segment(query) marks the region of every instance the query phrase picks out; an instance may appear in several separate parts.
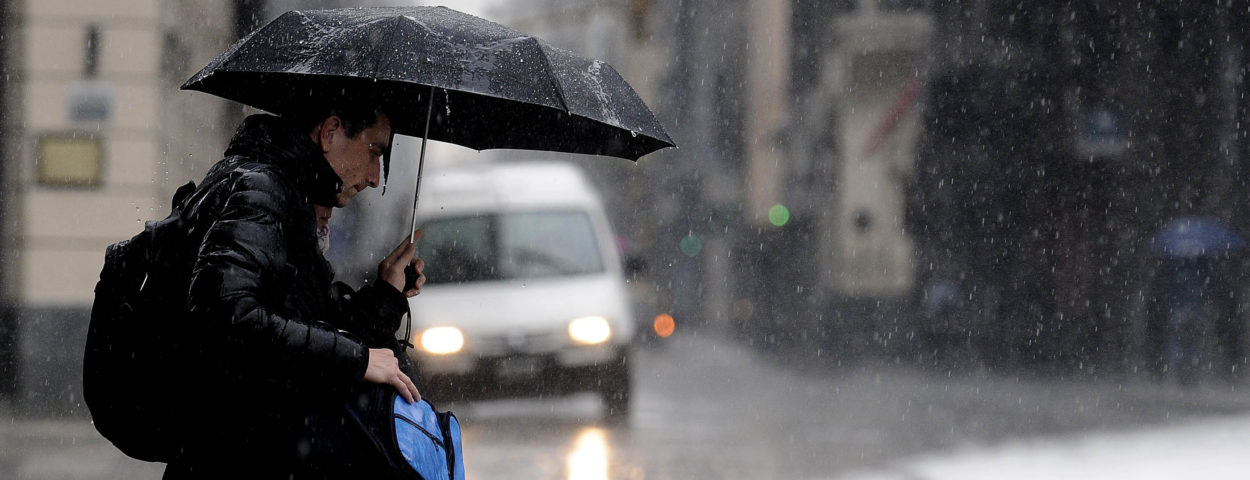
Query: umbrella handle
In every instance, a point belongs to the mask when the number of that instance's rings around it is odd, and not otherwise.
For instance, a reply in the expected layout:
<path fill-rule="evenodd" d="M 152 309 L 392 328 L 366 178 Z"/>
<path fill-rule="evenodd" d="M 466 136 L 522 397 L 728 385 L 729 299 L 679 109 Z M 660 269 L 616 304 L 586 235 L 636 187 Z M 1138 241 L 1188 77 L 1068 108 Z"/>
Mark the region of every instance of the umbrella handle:
<path fill-rule="evenodd" d="M 412 264 L 406 266 L 404 271 L 405 275 L 405 291 L 415 288 L 420 275 Z"/>
<path fill-rule="evenodd" d="M 431 85 L 429 97 L 427 101 L 427 114 L 421 146 L 418 167 L 415 190 L 410 235 L 410 242 L 415 243 L 415 237 L 417 221 L 417 208 L 422 177 L 427 144 L 433 108 L 433 100 L 435 87 Z"/>

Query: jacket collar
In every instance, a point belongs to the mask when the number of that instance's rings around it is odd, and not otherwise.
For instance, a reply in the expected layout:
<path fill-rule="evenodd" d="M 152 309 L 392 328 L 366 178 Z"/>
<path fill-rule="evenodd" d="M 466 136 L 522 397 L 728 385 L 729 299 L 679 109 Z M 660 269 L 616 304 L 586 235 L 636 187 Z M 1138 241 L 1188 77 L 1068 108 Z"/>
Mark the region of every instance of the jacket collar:
<path fill-rule="evenodd" d="M 312 141 L 307 132 L 301 132 L 288 121 L 272 115 L 259 114 L 249 116 L 242 122 L 232 138 L 225 153 L 227 157 L 242 156 L 261 163 L 273 164 L 293 180 L 298 190 L 311 202 L 325 206 L 335 206 L 335 197 L 342 187 L 342 182 L 322 153 L 317 144 Z"/>

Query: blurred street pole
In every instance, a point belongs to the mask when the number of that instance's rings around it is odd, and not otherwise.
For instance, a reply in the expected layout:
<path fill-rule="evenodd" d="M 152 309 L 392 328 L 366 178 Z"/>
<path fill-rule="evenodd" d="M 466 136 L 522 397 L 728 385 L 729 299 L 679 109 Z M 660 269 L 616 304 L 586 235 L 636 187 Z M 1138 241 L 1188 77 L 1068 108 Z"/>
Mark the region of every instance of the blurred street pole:
<path fill-rule="evenodd" d="M 747 137 L 747 154 L 745 224 L 756 227 L 768 227 L 768 209 L 779 201 L 781 184 L 786 172 L 785 149 L 782 143 L 790 114 L 789 110 L 791 29 L 790 22 L 791 13 L 790 2 L 770 0 L 749 0 L 746 7 L 751 12 L 747 16 L 747 64 L 746 74 L 747 90 L 744 132 Z"/>
<path fill-rule="evenodd" d="M 11 258 L 9 244 L 12 237 L 8 227 L 6 208 L 0 208 L 0 399 L 14 395 L 20 382 L 18 377 L 19 335 L 17 323 L 12 303 L 13 299 L 9 265 Z M 9 57 L 11 41 L 9 36 L 10 2 L 0 2 L 0 80 L 0 121 L 0 160 L 0 186 L 7 185 L 10 153 L 8 147 L 10 118 L 8 114 Z M 11 192 L 6 188 L 0 188 L 0 205 L 14 205 L 10 198 Z"/>

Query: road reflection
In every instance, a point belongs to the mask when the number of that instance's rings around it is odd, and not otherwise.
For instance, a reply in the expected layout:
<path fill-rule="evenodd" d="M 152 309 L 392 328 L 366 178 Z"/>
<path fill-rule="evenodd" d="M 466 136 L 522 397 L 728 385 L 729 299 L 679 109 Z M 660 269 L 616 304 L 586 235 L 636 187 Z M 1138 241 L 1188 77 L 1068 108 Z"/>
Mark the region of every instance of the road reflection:
<path fill-rule="evenodd" d="M 603 429 L 596 427 L 590 427 L 582 430 L 578 435 L 571 452 L 568 454 L 567 461 L 568 480 L 608 480 L 608 472 L 609 450 L 607 436 Z"/>
<path fill-rule="evenodd" d="M 600 400 L 593 394 L 575 394 L 558 398 L 496 400 L 452 405 L 463 427 L 466 474 L 471 479 L 619 480 L 631 478 L 621 472 L 619 451 L 628 440 L 630 427 L 603 424 Z"/>

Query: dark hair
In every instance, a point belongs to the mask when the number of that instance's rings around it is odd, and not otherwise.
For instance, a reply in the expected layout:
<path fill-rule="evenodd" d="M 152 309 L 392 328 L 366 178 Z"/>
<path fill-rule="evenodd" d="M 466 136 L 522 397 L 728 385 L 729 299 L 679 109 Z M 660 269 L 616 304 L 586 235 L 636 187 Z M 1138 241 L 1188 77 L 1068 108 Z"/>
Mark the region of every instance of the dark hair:
<path fill-rule="evenodd" d="M 376 124 L 380 114 L 392 117 L 377 99 L 366 96 L 349 96 L 340 91 L 338 95 L 325 95 L 326 100 L 302 109 L 294 109 L 280 115 L 286 118 L 302 132 L 309 132 L 331 116 L 339 116 L 345 132 L 349 138 L 355 138 L 364 130 Z M 383 165 L 383 193 L 389 176 L 390 164 L 390 154 L 385 154 L 382 159 Z"/>
<path fill-rule="evenodd" d="M 338 116 L 347 135 L 353 139 L 363 131 L 377 123 L 379 114 L 386 114 L 385 110 L 372 102 L 364 101 L 354 101 L 350 99 L 341 98 L 321 105 L 301 110 L 289 112 L 281 116 L 289 118 L 302 131 L 310 131 L 315 127 L 331 116 Z"/>

